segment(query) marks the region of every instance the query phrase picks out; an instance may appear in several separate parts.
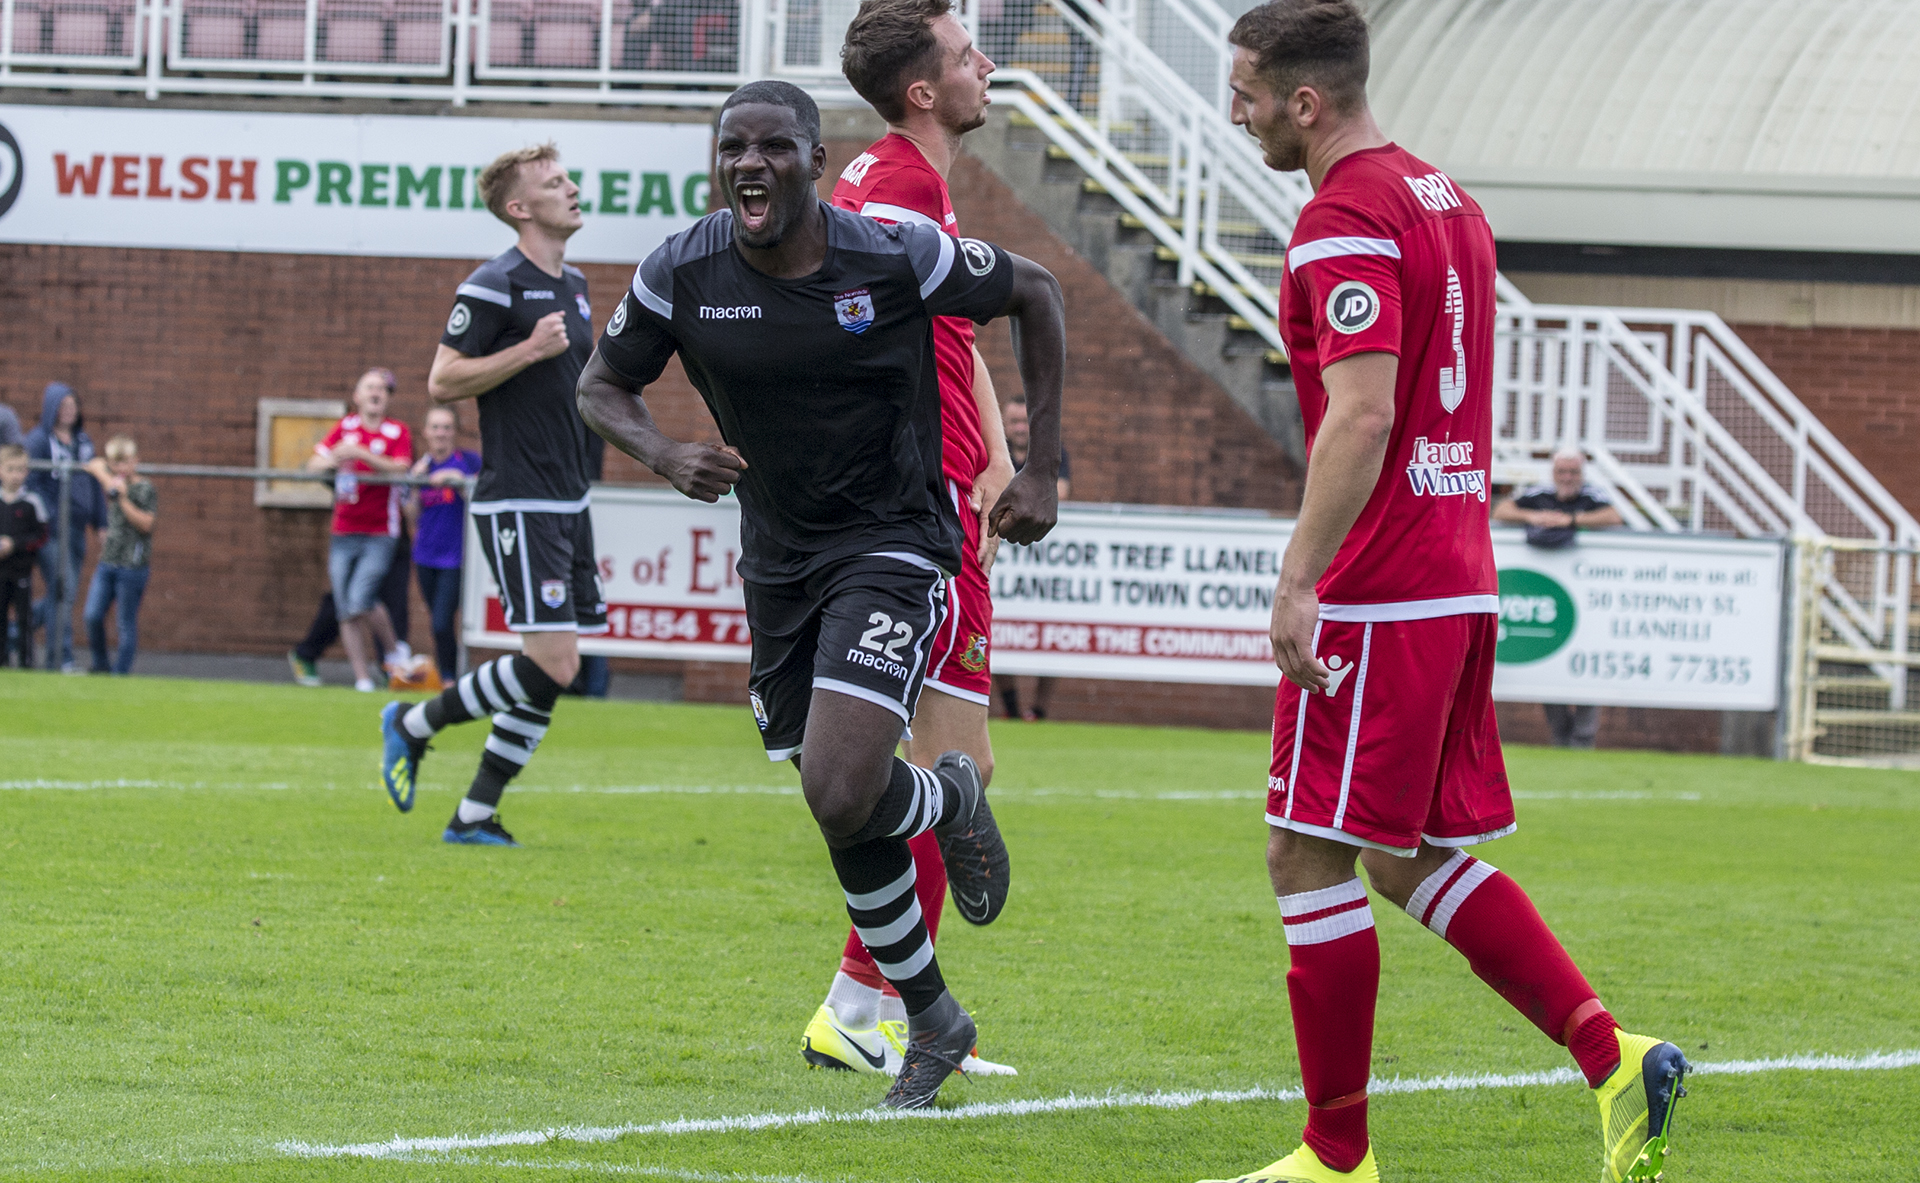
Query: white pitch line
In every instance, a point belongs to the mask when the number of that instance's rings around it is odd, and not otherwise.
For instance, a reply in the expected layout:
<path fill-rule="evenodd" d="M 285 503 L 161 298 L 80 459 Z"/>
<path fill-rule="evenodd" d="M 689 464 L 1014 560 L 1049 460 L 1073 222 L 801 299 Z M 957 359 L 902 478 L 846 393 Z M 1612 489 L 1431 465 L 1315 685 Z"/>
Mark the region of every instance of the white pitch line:
<path fill-rule="evenodd" d="M 442 1165 L 476 1166 L 496 1169 L 559 1170 L 575 1172 L 684 1180 L 690 1183 L 824 1183 L 824 1181 L 804 1176 L 702 1171 L 649 1165 L 571 1161 L 552 1162 L 460 1156 L 407 1157 L 403 1156 L 388 1161 L 418 1162 Z"/>
<path fill-rule="evenodd" d="M 1188 1090 L 1169 1092 L 1096 1094 L 970 1104 L 947 1109 L 834 1111 L 822 1109 L 598 1127 L 572 1126 L 467 1137 L 395 1138 L 385 1142 L 327 1145 L 289 1139 L 275 1148 L 288 1156 L 318 1158 L 386 1158 L 514 1146 L 542 1145 L 554 1142 L 603 1143 L 626 1137 L 749 1132 L 833 1124 L 868 1124 L 913 1120 L 967 1120 L 1121 1108 L 1185 1109 L 1202 1104 L 1232 1104 L 1259 1101 L 1293 1102 L 1304 1098 L 1300 1088 L 1253 1088 L 1241 1090 Z M 1920 1067 L 1920 1049 L 1850 1056 L 1808 1055 L 1694 1065 L 1697 1075 L 1739 1075 L 1777 1071 L 1868 1071 Z M 1373 1079 L 1367 1088 L 1375 1096 L 1570 1084 L 1582 1079 L 1571 1067 L 1546 1071 L 1505 1074 L 1458 1074 L 1434 1077 Z"/>

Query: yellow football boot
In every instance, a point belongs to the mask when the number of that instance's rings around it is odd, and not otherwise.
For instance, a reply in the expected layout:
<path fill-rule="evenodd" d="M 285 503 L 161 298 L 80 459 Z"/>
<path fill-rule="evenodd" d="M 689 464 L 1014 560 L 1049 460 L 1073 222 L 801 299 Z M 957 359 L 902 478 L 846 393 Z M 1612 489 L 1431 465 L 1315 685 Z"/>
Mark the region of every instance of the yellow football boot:
<path fill-rule="evenodd" d="M 1682 1084 L 1690 1066 L 1677 1046 L 1660 1040 L 1616 1030 L 1620 1051 L 1620 1064 L 1594 1092 L 1598 1104 L 1603 1138 L 1602 1183 L 1635 1183 L 1660 1179 L 1669 1148 L 1670 1127 L 1678 1100 L 1687 1094 Z"/>
<path fill-rule="evenodd" d="M 897 1075 L 904 1055 L 905 1022 L 880 1022 L 874 1029 L 854 1030 L 842 1024 L 830 1004 L 822 1003 L 803 1034 L 802 1054 L 810 1066 L 846 1070 Z"/>
<path fill-rule="evenodd" d="M 1226 1180 L 1204 1180 L 1200 1183 L 1379 1183 L 1379 1173 L 1371 1146 L 1360 1164 L 1352 1172 L 1338 1172 L 1325 1165 L 1311 1148 L 1304 1143 L 1291 1154 L 1261 1170 Z"/>

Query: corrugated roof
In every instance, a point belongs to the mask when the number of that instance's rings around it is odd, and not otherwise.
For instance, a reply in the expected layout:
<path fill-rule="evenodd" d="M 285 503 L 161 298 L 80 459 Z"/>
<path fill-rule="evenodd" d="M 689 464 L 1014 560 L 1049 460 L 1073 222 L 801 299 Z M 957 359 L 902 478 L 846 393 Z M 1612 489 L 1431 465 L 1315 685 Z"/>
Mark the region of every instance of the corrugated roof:
<path fill-rule="evenodd" d="M 1920 179 L 1920 0 L 1370 0 L 1373 31 L 1372 104 L 1385 129 L 1414 152 L 1456 171 L 1502 170 Z"/>

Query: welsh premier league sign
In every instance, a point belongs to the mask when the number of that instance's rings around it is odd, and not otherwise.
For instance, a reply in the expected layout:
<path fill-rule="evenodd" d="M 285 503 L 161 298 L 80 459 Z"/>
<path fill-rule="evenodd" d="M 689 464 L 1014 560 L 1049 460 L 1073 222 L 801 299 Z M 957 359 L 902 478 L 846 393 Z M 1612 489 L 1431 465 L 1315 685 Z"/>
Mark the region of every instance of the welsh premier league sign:
<path fill-rule="evenodd" d="M 0 242 L 450 258 L 488 257 L 500 250 L 502 229 L 477 198 L 480 168 L 504 151 L 552 139 L 578 185 L 584 225 L 568 248 L 573 260 L 633 263 L 707 211 L 709 130 L 703 123 L 491 119 L 474 117 L 284 114 L 0 105 Z"/>
<path fill-rule="evenodd" d="M 1777 705 L 1780 659 L 1782 546 L 1774 542 L 1615 532 L 1583 534 L 1578 545 L 1557 552 L 1529 549 L 1516 529 L 1494 534 L 1501 603 L 1494 696 L 1502 700 L 1768 711 Z M 1032 546 L 1003 546 L 991 575 L 995 615 L 991 637 L 963 638 L 957 650 L 1004 673 L 1180 682 L 1274 685 L 1278 679 L 1268 634 L 1272 595 L 1292 523 L 1255 515 L 1146 513 L 1065 507 L 1050 537 Z M 625 656 L 744 661 L 751 655 L 741 585 L 732 568 L 739 552 L 739 517 L 732 498 L 707 506 L 666 490 L 596 490 L 593 513 L 610 624 L 608 636 L 583 640 L 585 651 Z M 468 548 L 466 621 L 469 644 L 510 648 L 490 576 L 475 545 Z"/>

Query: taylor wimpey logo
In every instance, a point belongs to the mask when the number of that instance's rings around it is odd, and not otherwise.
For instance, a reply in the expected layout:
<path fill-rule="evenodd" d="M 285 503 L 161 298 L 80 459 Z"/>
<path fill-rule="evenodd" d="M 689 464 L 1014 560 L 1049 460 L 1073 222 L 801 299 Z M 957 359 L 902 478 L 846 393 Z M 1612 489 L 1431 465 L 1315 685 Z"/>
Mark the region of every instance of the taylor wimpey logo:
<path fill-rule="evenodd" d="M 1431 442 L 1424 436 L 1413 440 L 1412 453 L 1406 471 L 1415 496 L 1474 496 L 1483 503 L 1487 500 L 1487 475 L 1484 470 L 1446 471 L 1450 467 L 1472 465 L 1472 442 Z"/>

